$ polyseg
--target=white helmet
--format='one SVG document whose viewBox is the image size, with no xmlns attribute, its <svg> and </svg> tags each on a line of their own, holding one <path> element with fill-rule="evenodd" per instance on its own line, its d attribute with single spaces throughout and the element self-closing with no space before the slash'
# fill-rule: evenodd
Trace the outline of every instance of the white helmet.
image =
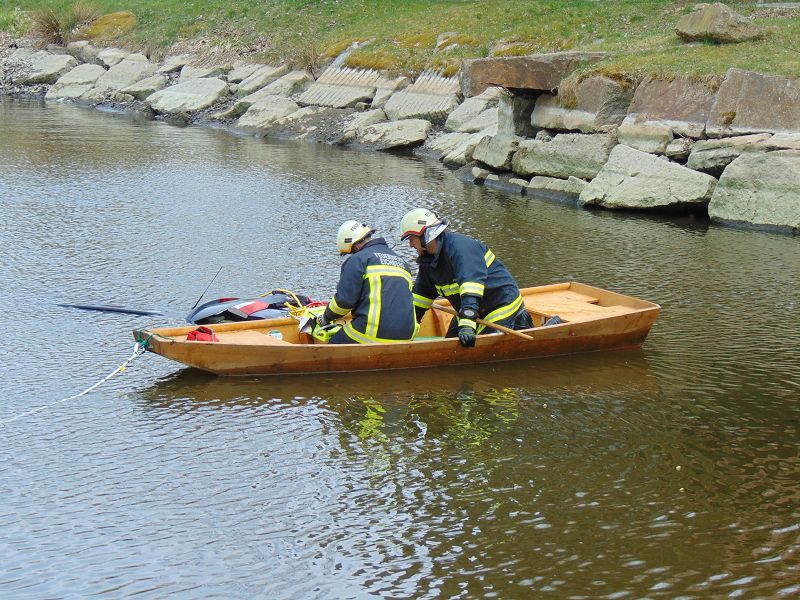
<svg viewBox="0 0 800 600">
<path fill-rule="evenodd" d="M 348 254 L 352 253 L 352 246 L 373 234 L 376 230 L 371 228 L 365 224 L 354 220 L 348 220 L 341 225 L 337 234 L 337 246 L 340 254 Z"/>
<path fill-rule="evenodd" d="M 447 226 L 446 222 L 439 219 L 435 213 L 430 210 L 421 208 L 417 208 L 410 211 L 401 219 L 401 240 L 405 240 L 412 235 L 421 237 L 424 245 L 426 245 L 440 235 Z"/>
</svg>

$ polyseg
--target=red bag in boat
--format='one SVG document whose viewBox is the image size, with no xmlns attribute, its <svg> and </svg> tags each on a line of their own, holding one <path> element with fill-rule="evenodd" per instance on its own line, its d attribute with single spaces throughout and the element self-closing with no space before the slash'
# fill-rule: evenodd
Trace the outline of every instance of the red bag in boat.
<svg viewBox="0 0 800 600">
<path fill-rule="evenodd" d="M 195 341 L 214 342 L 218 342 L 219 338 L 214 334 L 213 330 L 205 326 L 200 326 L 196 329 L 191 331 L 187 334 L 187 341 Z"/>
</svg>

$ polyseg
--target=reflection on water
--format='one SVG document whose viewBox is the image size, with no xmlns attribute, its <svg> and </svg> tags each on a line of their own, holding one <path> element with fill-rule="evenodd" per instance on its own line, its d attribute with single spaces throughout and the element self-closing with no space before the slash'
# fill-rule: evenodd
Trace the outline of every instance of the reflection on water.
<svg viewBox="0 0 800 600">
<path fill-rule="evenodd" d="M 0 597 L 167 596 L 246 598 L 484 597 L 521 598 L 549 591 L 556 597 L 787 597 L 799 594 L 796 557 L 800 548 L 798 454 L 800 332 L 797 314 L 798 238 L 714 227 L 702 221 L 585 211 L 534 198 L 516 198 L 461 183 L 437 162 L 300 144 L 275 144 L 214 130 L 184 129 L 66 106 L 0 101 L 0 307 L 7 316 L 0 352 L 0 421 L 88 388 L 131 354 L 130 329 L 174 322 L 186 313 L 221 266 L 207 296 L 250 295 L 283 286 L 324 298 L 335 286 L 341 262 L 334 249 L 335 230 L 344 218 L 363 218 L 394 242 L 400 216 L 421 203 L 450 217 L 453 228 L 483 238 L 525 286 L 574 279 L 658 302 L 664 309 L 643 350 L 467 367 L 342 375 L 218 378 L 148 355 L 89 395 L 0 427 L 0 534 L 6 559 L 0 563 Z M 87 313 L 54 306 L 62 301 L 164 309 L 171 317 L 159 320 L 120 314 Z"/>
</svg>

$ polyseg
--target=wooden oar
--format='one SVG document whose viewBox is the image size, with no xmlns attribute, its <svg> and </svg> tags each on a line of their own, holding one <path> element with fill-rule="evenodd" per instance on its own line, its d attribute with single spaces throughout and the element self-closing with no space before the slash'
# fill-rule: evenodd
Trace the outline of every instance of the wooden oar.
<svg viewBox="0 0 800 600">
<path fill-rule="evenodd" d="M 489 322 L 477 317 L 476 322 L 483 325 L 497 330 L 506 333 L 528 340 L 533 340 L 536 339 L 529 335 L 495 323 Z M 433 302 L 432 307 L 443 312 L 456 316 L 458 313 L 451 307 L 434 303 Z"/>
</svg>

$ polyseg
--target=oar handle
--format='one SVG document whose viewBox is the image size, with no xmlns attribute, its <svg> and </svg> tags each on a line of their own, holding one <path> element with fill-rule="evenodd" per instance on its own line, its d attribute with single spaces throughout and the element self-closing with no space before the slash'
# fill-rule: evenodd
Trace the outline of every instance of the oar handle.
<svg viewBox="0 0 800 600">
<path fill-rule="evenodd" d="M 489 322 L 477 317 L 476 322 L 483 325 L 497 330 L 506 333 L 528 340 L 535 340 L 532 336 L 496 323 Z M 456 316 L 458 314 L 452 307 L 435 303 L 433 303 L 432 307 L 443 312 Z"/>
</svg>

